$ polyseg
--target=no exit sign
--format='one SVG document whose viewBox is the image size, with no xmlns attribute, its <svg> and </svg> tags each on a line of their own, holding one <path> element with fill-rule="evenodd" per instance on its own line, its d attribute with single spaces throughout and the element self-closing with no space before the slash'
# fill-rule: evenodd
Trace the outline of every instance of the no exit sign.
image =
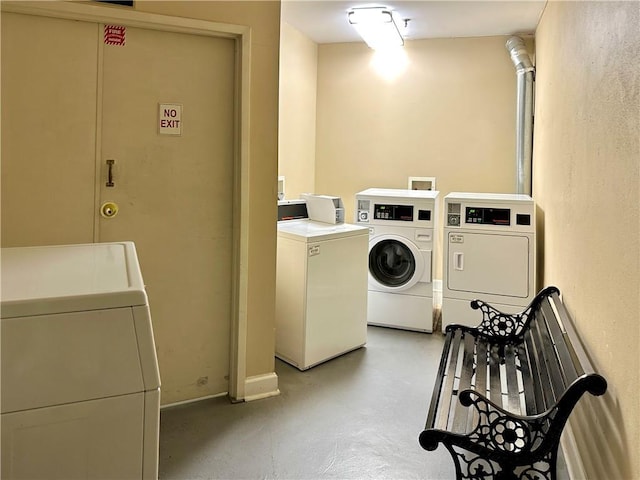
<svg viewBox="0 0 640 480">
<path fill-rule="evenodd" d="M 159 116 L 158 133 L 162 135 L 181 135 L 182 125 L 182 105 L 176 104 L 159 104 Z"/>
</svg>

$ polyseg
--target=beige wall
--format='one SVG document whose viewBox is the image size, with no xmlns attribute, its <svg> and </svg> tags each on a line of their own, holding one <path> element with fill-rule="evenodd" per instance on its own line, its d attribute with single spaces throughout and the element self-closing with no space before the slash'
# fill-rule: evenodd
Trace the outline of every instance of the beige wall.
<svg viewBox="0 0 640 480">
<path fill-rule="evenodd" d="M 363 43 L 319 45 L 315 192 L 342 196 L 345 205 L 347 222 L 353 221 L 354 194 L 369 187 L 406 188 L 408 176 L 435 176 L 441 197 L 452 191 L 467 191 L 513 193 L 515 189 L 515 117 L 516 73 L 505 46 L 506 37 L 485 37 L 407 41 L 405 48 L 409 63 L 404 73 L 394 80 L 388 80 L 375 73 L 370 64 L 374 52 Z M 441 257 L 437 255 L 436 278 L 441 278 Z"/>
<path fill-rule="evenodd" d="M 246 358 L 242 358 L 239 363 L 246 365 L 246 376 L 251 377 L 265 376 L 272 380 L 274 368 L 275 264 L 276 245 L 275 238 L 277 156 L 278 108 L 278 68 L 280 33 L 280 1 L 209 2 L 193 1 L 166 2 L 136 1 L 134 9 L 140 12 L 168 15 L 250 27 L 251 79 L 249 102 L 249 142 L 247 167 L 249 182 L 248 192 L 243 190 L 243 199 L 248 198 L 248 227 L 242 238 L 247 240 L 248 260 L 239 267 L 248 278 L 246 308 L 238 314 L 246 316 Z M 110 9 L 123 15 L 132 13 L 130 8 L 113 6 L 96 6 L 94 2 L 86 2 L 91 9 Z M 48 78 L 40 76 L 35 90 L 47 92 Z M 194 393 L 186 393 L 179 398 L 169 395 L 163 402 L 192 399 Z M 61 104 L 59 115 L 62 119 L 70 106 Z M 231 204 L 222 204 L 216 207 L 223 210 L 233 208 Z M 62 10 L 71 4 L 66 2 L 56 2 Z M 94 182 L 93 165 L 88 171 L 91 178 L 89 184 Z M 59 243 L 61 238 L 51 234 L 54 243 Z M 95 122 L 95 113 L 87 117 L 89 122 Z M 186 334 L 199 334 L 199 330 L 192 329 Z M 40 8 L 36 2 L 29 2 L 32 8 Z M 53 8 L 54 2 L 45 2 L 48 8 Z M 82 157 L 93 161 L 94 154 Z M 230 305 L 225 305 L 221 311 L 228 311 Z M 77 115 L 71 115 L 77 122 Z M 237 217 L 241 212 L 233 212 Z M 58 44 L 63 41 L 57 37 Z"/>
<path fill-rule="evenodd" d="M 635 52 L 640 51 L 638 2 L 549 2 L 536 33 L 536 115 L 534 149 L 534 196 L 539 206 L 542 283 L 558 285 L 597 366 L 609 381 L 609 390 L 604 398 L 583 398 L 571 419 L 586 478 L 640 478 L 639 459 L 634 453 L 640 450 L 639 358 L 640 264 L 639 174 L 640 156 L 640 80 Z M 343 196 L 347 209 L 347 221 L 353 221 L 353 194 L 369 186 L 405 188 L 407 176 L 435 176 L 442 196 L 452 190 L 513 192 L 515 177 L 515 72 L 504 47 L 505 37 L 479 38 L 408 41 L 406 48 L 411 63 L 404 75 L 391 82 L 374 75 L 369 64 L 373 52 L 363 44 L 331 44 L 318 46 L 318 61 L 315 192 Z"/>
<path fill-rule="evenodd" d="M 588 479 L 640 479 L 640 408 L 639 399 L 640 259 L 639 176 L 640 154 L 640 77 L 638 63 L 640 48 L 640 4 L 636 2 L 549 2 L 536 33 L 537 54 L 536 115 L 534 150 L 534 196 L 544 217 L 544 283 L 558 285 L 596 366 L 610 383 L 605 397 L 582 399 L 571 422 Z"/>
<path fill-rule="evenodd" d="M 317 88 L 317 45 L 311 40 L 293 27 L 283 22 L 281 27 L 279 120 L 279 135 L 278 146 L 279 154 L 278 174 L 285 176 L 287 199 L 299 198 L 300 193 L 314 192 L 315 174 L 316 98 Z"/>
<path fill-rule="evenodd" d="M 247 323 L 247 376 L 254 376 L 274 372 L 275 261 L 275 228 L 277 187 L 278 67 L 280 32 L 280 1 L 203 2 L 199 1 L 160 2 L 140 1 L 135 3 L 136 9 L 140 11 L 241 25 L 251 26 L 251 72 L 252 80 L 250 96 L 249 221 L 249 262 L 241 267 L 249 272 Z"/>
</svg>

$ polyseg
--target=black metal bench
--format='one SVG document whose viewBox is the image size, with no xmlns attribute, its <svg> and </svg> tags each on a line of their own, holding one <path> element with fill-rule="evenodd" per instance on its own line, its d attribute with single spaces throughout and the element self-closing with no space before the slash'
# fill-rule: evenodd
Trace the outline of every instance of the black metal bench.
<svg viewBox="0 0 640 480">
<path fill-rule="evenodd" d="M 522 314 L 506 315 L 481 301 L 471 301 L 471 307 L 482 311 L 483 319 L 477 328 L 450 324 L 446 329 L 446 339 L 424 431 L 418 437 L 423 449 L 433 451 L 442 443 L 453 456 L 457 479 L 555 479 L 558 449 L 562 430 L 574 406 L 586 391 L 594 395 L 605 394 L 607 381 L 595 371 L 577 336 L 571 319 L 555 287 L 548 287 L 540 292 Z"/>
</svg>

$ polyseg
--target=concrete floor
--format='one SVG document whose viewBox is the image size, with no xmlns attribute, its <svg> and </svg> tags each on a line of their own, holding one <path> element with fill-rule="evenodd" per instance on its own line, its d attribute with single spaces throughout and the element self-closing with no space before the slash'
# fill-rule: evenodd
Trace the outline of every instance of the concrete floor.
<svg viewBox="0 0 640 480">
<path fill-rule="evenodd" d="M 367 346 L 303 372 L 276 359 L 281 395 L 248 403 L 231 404 L 226 398 L 218 398 L 166 409 L 161 412 L 160 447 L 160 479 L 176 479 L 449 479 L 455 477 L 452 459 L 444 447 L 428 453 L 418 445 L 418 435 L 423 428 L 443 342 L 441 334 L 424 334 L 369 326 Z M 558 479 L 569 478 L 560 461 Z"/>
</svg>

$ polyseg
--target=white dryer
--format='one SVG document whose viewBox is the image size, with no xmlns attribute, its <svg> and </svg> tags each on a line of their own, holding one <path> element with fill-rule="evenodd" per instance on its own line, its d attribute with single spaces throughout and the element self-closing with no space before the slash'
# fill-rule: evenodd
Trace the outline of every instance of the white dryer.
<svg viewBox="0 0 640 480">
<path fill-rule="evenodd" d="M 482 319 L 481 312 L 470 309 L 470 301 L 476 299 L 490 303 L 496 308 L 506 313 L 514 313 L 520 311 L 532 301 L 536 292 L 536 235 L 535 204 L 530 196 L 516 194 L 467 193 L 453 192 L 444 197 L 444 209 L 446 220 L 444 232 L 443 286 L 442 323 L 443 329 L 450 324 L 477 326 Z"/>
<path fill-rule="evenodd" d="M 94 479 L 119 478 L 158 479 L 160 380 L 148 302 L 133 242 L 61 246 L 3 248 L 1 286 L 1 395 L 2 447 L 1 462 L 2 478 Z"/>
<path fill-rule="evenodd" d="M 356 223 L 369 227 L 368 324 L 425 332 L 433 332 L 433 296 L 432 263 L 434 244 L 434 234 L 437 223 L 437 191 L 371 188 L 356 194 Z"/>
</svg>

